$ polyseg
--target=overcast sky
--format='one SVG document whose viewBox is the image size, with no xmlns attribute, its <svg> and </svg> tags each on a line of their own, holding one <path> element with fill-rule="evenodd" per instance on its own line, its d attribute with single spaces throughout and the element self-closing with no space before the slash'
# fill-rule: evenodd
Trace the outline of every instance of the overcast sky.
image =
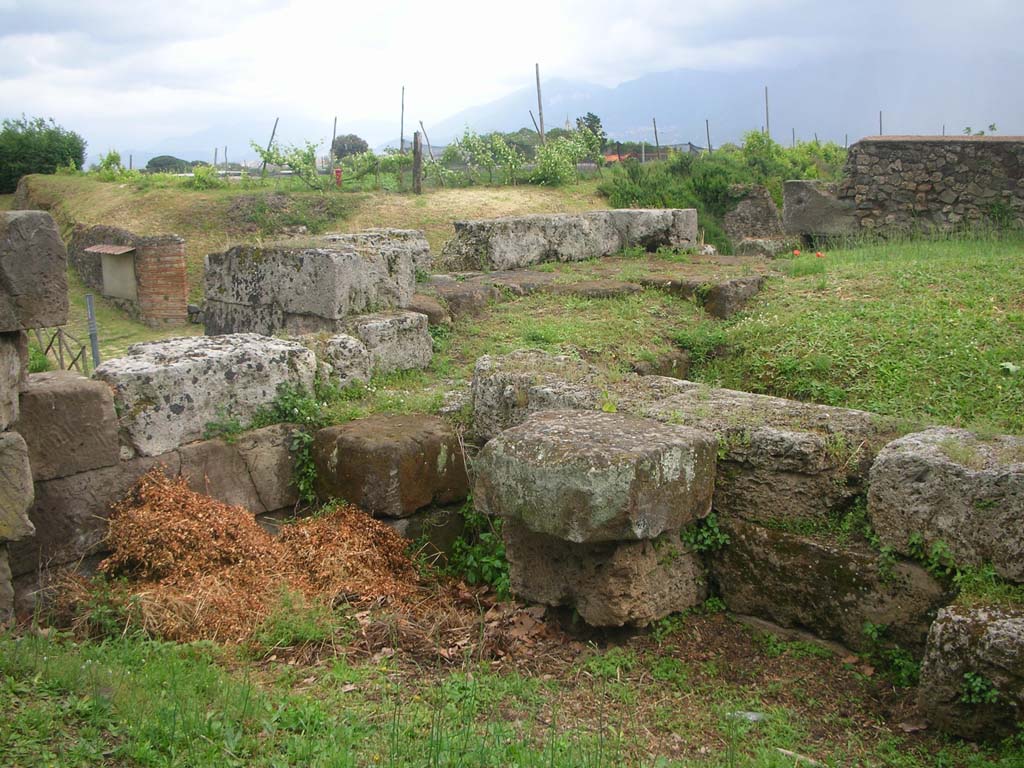
<svg viewBox="0 0 1024 768">
<path fill-rule="evenodd" d="M 776 70 L 795 67 L 850 66 L 877 51 L 898 51 L 911 71 L 919 57 L 945 51 L 1021 62 L 1024 3 L 1019 0 L 635 0 L 626 3 L 607 0 L 523 0 L 502 4 L 467 0 L 365 2 L 249 0 L 155 2 L 151 0 L 0 0 L 0 116 L 44 115 L 84 135 L 93 153 L 115 146 L 144 146 L 236 119 L 270 123 L 276 115 L 354 125 L 382 124 L 373 140 L 391 138 L 382 123 L 397 121 L 400 86 L 406 85 L 406 120 L 437 121 L 469 106 L 484 103 L 530 83 L 537 60 L 545 78 L 577 79 L 611 86 L 647 73 L 682 68 L 713 70 Z M 1019 92 L 991 95 L 993 105 L 1022 98 Z M 1024 132 L 1024 126 L 1000 126 L 1002 132 Z"/>
</svg>

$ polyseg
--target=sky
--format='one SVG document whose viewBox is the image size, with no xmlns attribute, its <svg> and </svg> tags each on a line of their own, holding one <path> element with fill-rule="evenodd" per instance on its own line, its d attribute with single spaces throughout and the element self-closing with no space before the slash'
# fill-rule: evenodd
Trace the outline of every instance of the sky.
<svg viewBox="0 0 1024 768">
<path fill-rule="evenodd" d="M 532 84 L 534 62 L 541 63 L 542 76 L 613 86 L 650 73 L 684 68 L 720 72 L 777 73 L 804 68 L 853 67 L 879 53 L 897 57 L 894 76 L 913 79 L 915 68 L 949 50 L 962 58 L 1001 57 L 1024 70 L 1020 40 L 1024 25 L 1024 4 L 1018 0 L 699 0 L 632 0 L 626 3 L 603 0 L 523 0 L 502 4 L 468 0 L 370 3 L 261 0 L 179 0 L 173 3 L 148 0 L 0 0 L 0 117 L 45 116 L 85 136 L 93 155 L 109 148 L 150 147 L 233 123 L 251 124 L 253 135 L 266 136 L 276 116 L 293 126 L 324 126 L 318 140 L 330 135 L 333 116 L 339 117 L 339 132 L 354 131 L 377 143 L 397 135 L 401 87 L 405 86 L 406 125 L 422 119 L 427 125 Z M 978 81 L 967 85 L 989 110 L 978 122 L 995 121 L 1000 105 L 1021 96 L 999 92 L 1002 85 Z M 1003 125 L 1000 132 L 1024 133 L 1024 125 Z"/>
</svg>

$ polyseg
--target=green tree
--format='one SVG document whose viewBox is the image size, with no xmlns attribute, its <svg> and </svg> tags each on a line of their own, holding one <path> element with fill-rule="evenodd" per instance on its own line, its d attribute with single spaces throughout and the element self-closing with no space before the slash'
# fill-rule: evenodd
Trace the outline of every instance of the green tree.
<svg viewBox="0 0 1024 768">
<path fill-rule="evenodd" d="M 599 148 L 603 152 L 608 142 L 608 138 L 606 133 L 603 128 L 600 118 L 592 112 L 588 112 L 583 116 L 576 119 L 577 130 L 585 129 L 590 131 L 600 142 Z"/>
<path fill-rule="evenodd" d="M 81 136 L 58 125 L 52 119 L 26 118 L 23 114 L 20 119 L 5 119 L 0 130 L 0 193 L 9 193 L 15 190 L 19 179 L 25 175 L 35 173 L 53 173 L 59 168 L 72 168 L 80 170 L 84 166 L 86 143 Z"/>
<path fill-rule="evenodd" d="M 368 143 L 356 134 L 344 134 L 336 137 L 332 144 L 332 153 L 335 158 L 341 159 L 350 156 L 366 152 L 370 149 Z"/>
<path fill-rule="evenodd" d="M 170 155 L 162 155 L 151 158 L 146 165 L 146 170 L 154 172 L 186 172 L 191 168 L 191 164 L 187 161 Z"/>
</svg>

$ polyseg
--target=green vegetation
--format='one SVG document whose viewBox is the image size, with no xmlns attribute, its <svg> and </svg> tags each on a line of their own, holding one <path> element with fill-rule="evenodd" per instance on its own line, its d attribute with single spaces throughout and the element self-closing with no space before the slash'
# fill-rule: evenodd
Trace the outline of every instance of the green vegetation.
<svg viewBox="0 0 1024 768">
<path fill-rule="evenodd" d="M 991 680 L 980 674 L 972 672 L 965 672 L 963 676 L 963 682 L 961 690 L 960 701 L 972 705 L 995 704 L 1000 700 L 999 692 Z"/>
<path fill-rule="evenodd" d="M 20 119 L 4 119 L 0 125 L 0 194 L 13 193 L 21 176 L 32 174 L 53 174 L 59 169 L 80 170 L 84 165 L 86 143 L 81 136 L 58 125 L 51 119 L 27 118 L 23 115 Z"/>
<path fill-rule="evenodd" d="M 718 550 L 729 543 L 731 537 L 719 528 L 716 514 L 712 512 L 706 517 L 689 526 L 683 530 L 681 536 L 683 543 L 696 552 L 710 552 Z"/>
<path fill-rule="evenodd" d="M 487 585 L 493 588 L 500 600 L 510 598 L 511 589 L 508 564 L 505 554 L 505 546 L 501 534 L 502 519 L 476 513 L 470 498 L 463 507 L 462 514 L 465 526 L 462 534 L 456 541 L 448 560 L 448 572 L 472 585 Z"/>
<path fill-rule="evenodd" d="M 714 152 L 695 157 L 688 154 L 670 154 L 668 161 L 642 164 L 634 160 L 625 161 L 600 188 L 614 208 L 696 208 L 706 241 L 727 253 L 731 251 L 731 246 L 722 228 L 722 218 L 737 203 L 737 185 L 761 185 L 766 187 L 780 208 L 782 203 L 782 184 L 784 180 L 810 178 L 835 179 L 840 176 L 847 151 L 833 143 L 803 142 L 792 148 L 785 148 L 760 132 L 752 131 L 745 134 L 743 146 L 725 145 Z"/>
</svg>

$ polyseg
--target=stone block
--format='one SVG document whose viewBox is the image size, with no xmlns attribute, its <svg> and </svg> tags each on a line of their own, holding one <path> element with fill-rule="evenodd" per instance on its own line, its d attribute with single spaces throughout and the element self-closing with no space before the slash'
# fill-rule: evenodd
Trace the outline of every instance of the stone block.
<svg viewBox="0 0 1024 768">
<path fill-rule="evenodd" d="M 16 432 L 2 432 L 0 436 L 0 541 L 16 541 L 32 535 L 35 531 L 28 513 L 34 498 L 34 490 L 29 460 L 29 451 L 21 435 Z"/>
<path fill-rule="evenodd" d="M 267 513 L 295 507 L 299 500 L 298 492 L 294 484 L 295 455 L 292 449 L 293 440 L 300 427 L 290 424 L 278 424 L 248 432 L 238 437 L 234 444 L 244 463 L 255 489 L 260 508 Z"/>
<path fill-rule="evenodd" d="M 515 520 L 506 520 L 503 527 L 512 591 L 524 599 L 552 606 L 572 605 L 587 624 L 598 627 L 645 626 L 666 616 L 699 605 L 707 596 L 707 581 L 699 558 L 680 543 L 677 535 L 665 534 L 653 540 L 575 544 L 533 532 Z"/>
<path fill-rule="evenodd" d="M 74 562 L 86 556 L 104 551 L 111 505 L 122 499 L 139 478 L 155 466 L 162 465 L 170 475 L 177 475 L 179 468 L 179 457 L 176 451 L 162 456 L 138 458 L 109 467 L 37 483 L 35 501 L 28 512 L 35 529 L 35 534 L 9 546 L 12 573 L 17 577 L 50 567 Z"/>
<path fill-rule="evenodd" d="M 489 304 L 502 300 L 502 291 L 493 285 L 487 283 L 474 281 L 454 281 L 435 285 L 432 290 L 444 304 L 453 319 L 480 314 Z"/>
<path fill-rule="evenodd" d="M 123 440 L 140 455 L 155 456 L 202 437 L 207 423 L 228 415 L 248 423 L 260 407 L 274 400 L 281 385 L 286 384 L 312 391 L 316 367 L 315 355 L 299 343 L 250 334 L 237 334 L 228 336 L 183 338 L 132 345 L 125 357 L 108 361 L 95 370 L 94 377 L 107 383 L 113 390 Z"/>
<path fill-rule="evenodd" d="M 419 415 L 380 415 L 317 431 L 313 445 L 313 455 L 317 470 L 319 495 L 323 498 L 343 498 L 377 517 L 407 517 L 428 506 L 452 504 L 464 500 L 468 493 L 468 480 L 464 456 L 454 429 L 441 418 Z"/>
<path fill-rule="evenodd" d="M 712 432 L 719 440 L 720 459 L 714 506 L 721 515 L 770 524 L 806 521 L 819 524 L 835 517 L 838 511 L 864 490 L 870 466 L 879 448 L 896 435 L 893 422 L 871 413 L 798 402 L 768 396 L 702 386 L 694 386 L 651 404 L 646 410 L 648 417 Z"/>
<path fill-rule="evenodd" d="M 346 332 L 358 338 L 365 346 L 369 354 L 371 372 L 384 374 L 398 371 L 425 368 L 430 364 L 433 354 L 433 341 L 428 329 L 427 317 L 420 313 L 406 311 L 364 315 L 352 318 L 345 323 Z"/>
<path fill-rule="evenodd" d="M 28 446 L 33 479 L 37 481 L 48 480 L 116 464 L 119 459 L 118 424 L 110 388 L 103 382 L 92 380 L 69 370 L 30 374 L 26 390 L 21 393 L 19 430 Z"/>
<path fill-rule="evenodd" d="M 659 247 L 690 248 L 697 241 L 697 216 L 694 210 L 659 209 L 655 210 L 624 209 L 573 214 L 542 214 L 471 221 L 455 222 L 455 237 L 444 246 L 441 258 L 446 268 L 496 270 L 514 270 L 549 261 L 577 261 L 615 254 L 630 246 L 640 246 L 652 251 Z"/>
<path fill-rule="evenodd" d="M 794 236 L 839 236 L 855 234 L 859 228 L 855 214 L 855 202 L 839 197 L 836 187 L 814 180 L 792 180 L 784 182 L 783 228 L 787 234 Z"/>
<path fill-rule="evenodd" d="M 374 234 L 361 239 L 354 235 L 333 242 L 323 239 L 322 247 L 238 246 L 224 253 L 208 255 L 206 260 L 204 320 L 207 334 L 251 332 L 269 335 L 283 331 L 294 335 L 323 331 L 342 331 L 342 321 L 350 315 L 406 306 L 412 298 L 418 260 L 423 260 L 418 248 L 407 248 L 383 235 Z"/>
<path fill-rule="evenodd" d="M 25 347 L 27 354 L 27 347 L 24 343 L 24 332 L 16 331 L 7 333 L 0 333 L 0 430 L 4 430 L 19 419 L 19 393 L 25 374 L 25 361 L 22 356 L 22 348 Z"/>
<path fill-rule="evenodd" d="M 346 387 L 355 383 L 367 383 L 371 375 L 371 364 L 369 351 L 361 341 L 346 334 L 332 334 L 322 333 L 304 335 L 294 339 L 314 352 L 318 366 L 318 374 L 323 380 L 331 382 L 341 387 Z"/>
<path fill-rule="evenodd" d="M 984 440 L 965 430 L 943 427 L 905 436 L 884 447 L 871 467 L 868 506 L 869 517 L 882 543 L 903 554 L 911 554 L 910 537 L 915 537 L 926 550 L 938 542 L 943 542 L 957 564 L 976 566 L 991 563 L 1001 577 L 1024 583 L 1024 437 L 1005 436 Z"/>
<path fill-rule="evenodd" d="M 68 300 L 66 271 L 67 253 L 56 224 L 49 213 L 38 211 L 0 211 L 0 332 L 7 332 L 64 325 L 67 321 Z"/>
<path fill-rule="evenodd" d="M 920 708 L 931 726 L 945 733 L 969 739 L 997 740 L 1014 735 L 1024 721 L 1024 612 L 1020 608 L 972 607 L 951 606 L 940 611 L 929 632 L 926 653 L 922 664 L 918 696 Z M 973 679 L 982 690 L 969 687 Z"/>
<path fill-rule="evenodd" d="M 575 411 L 546 411 L 531 415 L 523 424 L 501 433 L 486 444 L 474 463 L 476 478 L 473 501 L 480 512 L 521 521 L 529 530 L 574 543 L 651 539 L 707 515 L 711 508 L 717 443 L 711 435 L 697 430 L 665 424 L 625 414 Z"/>
<path fill-rule="evenodd" d="M 948 603 L 952 596 L 920 566 L 903 562 L 890 565 L 881 560 L 879 554 L 862 545 L 843 545 L 830 541 L 781 532 L 737 520 L 719 521 L 730 542 L 708 559 L 713 580 L 730 611 L 755 616 L 786 627 L 804 628 L 824 639 L 837 641 L 855 650 L 870 650 L 871 642 L 863 632 L 866 622 L 886 627 L 885 639 L 921 656 L 930 624 L 938 609 Z"/>
<path fill-rule="evenodd" d="M 465 523 L 460 506 L 447 508 L 431 508 L 417 512 L 406 518 L 386 518 L 382 521 L 402 536 L 421 547 L 421 553 L 430 560 L 436 557 L 445 559 L 451 555 L 456 542 L 462 535 L 465 529 Z"/>
<path fill-rule="evenodd" d="M 15 594 L 12 575 L 9 563 L 6 544 L 0 543 L 0 630 L 13 619 L 15 607 Z"/>
<path fill-rule="evenodd" d="M 410 311 L 426 315 L 428 319 L 428 326 L 450 326 L 453 321 L 448 311 L 437 298 L 424 294 L 418 293 L 414 295 L 407 308 Z"/>
<path fill-rule="evenodd" d="M 769 239 L 780 239 L 783 234 L 781 218 L 775 203 L 767 189 L 761 186 L 740 187 L 729 190 L 740 196 L 734 208 L 726 213 L 723 219 L 723 229 L 734 245 L 748 238 Z"/>
<path fill-rule="evenodd" d="M 760 292 L 766 279 L 758 274 L 744 277 L 734 278 L 712 284 L 706 291 L 700 294 L 701 304 L 706 312 L 713 317 L 720 319 L 727 319 L 743 309 L 751 298 Z"/>
<path fill-rule="evenodd" d="M 433 259 L 428 242 L 423 231 L 387 228 L 372 228 L 354 233 L 329 233 L 322 237 L 323 241 L 333 244 L 343 244 L 352 246 L 362 255 L 372 258 L 378 255 L 382 256 L 388 261 L 397 263 L 410 260 L 415 271 L 422 274 L 431 271 Z"/>
</svg>

